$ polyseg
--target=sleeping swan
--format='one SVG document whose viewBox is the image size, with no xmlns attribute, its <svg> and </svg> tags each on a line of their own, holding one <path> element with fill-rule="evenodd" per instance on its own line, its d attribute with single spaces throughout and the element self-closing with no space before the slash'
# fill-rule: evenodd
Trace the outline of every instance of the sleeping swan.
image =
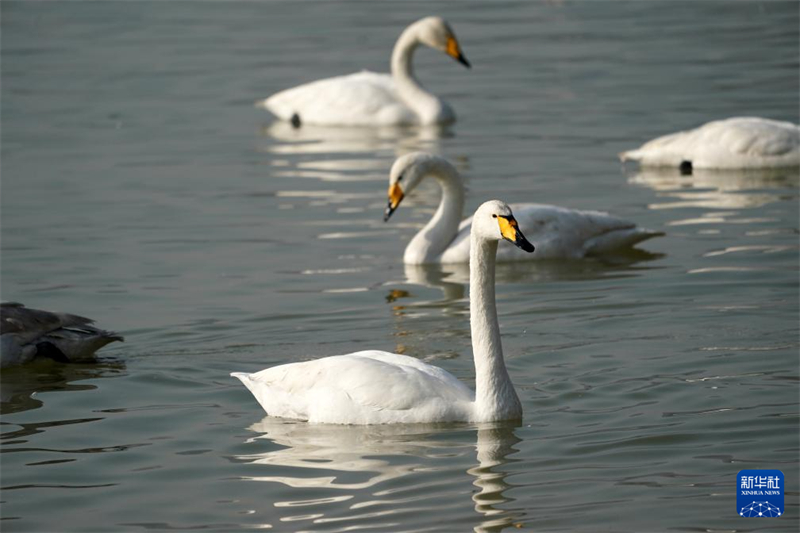
<svg viewBox="0 0 800 533">
<path fill-rule="evenodd" d="M 467 67 L 471 66 L 462 53 L 452 29 L 441 17 L 426 17 L 412 24 L 403 31 L 395 45 L 391 60 L 391 75 L 364 71 L 358 73 L 319 80 L 282 91 L 255 104 L 266 109 L 282 120 L 289 121 L 296 126 L 303 124 L 348 126 L 431 124 L 445 124 L 455 121 L 455 114 L 447 103 L 424 89 L 415 78 L 412 69 L 412 57 L 416 48 L 422 44 L 441 51 L 454 58 Z"/>
<path fill-rule="evenodd" d="M 366 424 L 457 422 L 484 422 L 521 419 L 522 408 L 504 363 L 495 302 L 495 258 L 499 241 L 504 238 L 529 253 L 535 250 L 522 234 L 509 206 L 495 199 L 480 206 L 473 217 L 470 265 L 470 325 L 476 376 L 476 390 L 472 391 L 447 371 L 407 356 L 372 350 L 273 367 L 253 374 L 232 372 L 252 393 L 270 416 L 305 420 L 312 423 Z"/>
<path fill-rule="evenodd" d="M 800 127 L 792 123 L 753 117 L 736 117 L 709 122 L 693 130 L 683 131 L 656 138 L 637 149 L 620 153 L 619 158 L 624 162 L 628 160 L 639 161 L 642 166 L 654 166 L 679 167 L 685 173 L 690 173 L 691 169 L 776 168 L 800 166 Z"/>
<path fill-rule="evenodd" d="M 445 158 L 422 152 L 403 155 L 395 161 L 390 172 L 389 200 L 383 220 L 388 220 L 405 196 L 427 176 L 435 177 L 442 189 L 442 196 L 438 209 L 430 221 L 407 245 L 403 259 L 405 264 L 464 263 L 470 259 L 470 232 L 471 218 L 461 220 L 464 204 L 464 186 L 456 169 Z M 581 258 L 587 255 L 602 253 L 632 245 L 662 233 L 639 228 L 634 224 L 599 211 L 583 211 L 542 204 L 511 204 L 512 209 L 537 250 L 536 254 L 528 255 L 505 243 L 500 244 L 496 260 L 504 262 L 561 258 Z"/>
</svg>

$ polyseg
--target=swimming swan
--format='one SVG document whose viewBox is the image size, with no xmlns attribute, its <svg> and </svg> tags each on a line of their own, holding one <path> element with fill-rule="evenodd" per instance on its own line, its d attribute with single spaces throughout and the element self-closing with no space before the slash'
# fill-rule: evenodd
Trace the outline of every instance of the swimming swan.
<svg viewBox="0 0 800 533">
<path fill-rule="evenodd" d="M 441 17 L 426 17 L 412 24 L 403 31 L 395 45 L 391 60 L 391 75 L 364 71 L 358 73 L 319 80 L 282 91 L 255 104 L 266 109 L 282 120 L 289 121 L 296 126 L 303 124 L 353 126 L 422 124 L 445 124 L 455 121 L 455 114 L 447 103 L 424 89 L 415 78 L 412 69 L 412 54 L 420 44 L 442 51 L 464 65 L 470 67 L 450 26 Z"/>
<path fill-rule="evenodd" d="M 425 227 L 419 231 L 406 247 L 403 260 L 405 264 L 461 263 L 469 261 L 471 217 L 461 221 L 464 204 L 464 186 L 456 169 L 444 158 L 423 152 L 403 155 L 395 161 L 390 172 L 389 200 L 383 220 L 388 220 L 405 196 L 427 176 L 435 177 L 442 189 L 442 197 L 437 211 Z M 583 211 L 542 204 L 511 204 L 512 209 L 538 251 L 533 255 L 524 254 L 512 246 L 501 243 L 498 250 L 497 261 L 513 261 L 561 258 L 581 258 L 587 255 L 602 253 L 632 245 L 663 233 L 639 228 L 631 222 L 597 211 Z"/>
<path fill-rule="evenodd" d="M 499 241 L 505 238 L 529 253 L 535 249 L 522 234 L 509 206 L 497 200 L 484 203 L 475 213 L 471 236 L 470 279 L 470 324 L 477 386 L 474 392 L 447 371 L 407 356 L 372 350 L 273 367 L 253 374 L 235 372 L 231 375 L 241 380 L 270 416 L 306 420 L 313 423 L 362 424 L 453 422 L 484 422 L 521 419 L 522 408 L 504 364 L 495 300 L 495 258 Z"/>
<path fill-rule="evenodd" d="M 91 326 L 93 320 L 72 314 L 56 313 L 35 309 L 27 308 L 22 304 L 14 302 L 0 303 L 0 334 L 1 348 L 0 367 L 4 368 L 10 366 L 27 363 L 35 358 L 49 358 L 62 362 L 83 362 L 92 360 L 95 352 L 107 344 L 116 341 L 123 341 L 123 336 Z"/>
<path fill-rule="evenodd" d="M 639 161 L 642 166 L 666 166 L 679 167 L 688 174 L 692 169 L 775 168 L 800 166 L 800 127 L 792 123 L 753 117 L 736 117 L 709 122 L 695 129 L 675 133 L 653 139 L 637 149 L 620 153 L 619 158 L 624 162 L 628 160 Z"/>
</svg>

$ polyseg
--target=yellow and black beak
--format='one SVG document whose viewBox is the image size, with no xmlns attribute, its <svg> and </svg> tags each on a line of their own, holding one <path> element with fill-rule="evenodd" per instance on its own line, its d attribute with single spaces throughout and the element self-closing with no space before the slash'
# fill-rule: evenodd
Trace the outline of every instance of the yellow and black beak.
<svg viewBox="0 0 800 533">
<path fill-rule="evenodd" d="M 496 216 L 499 225 L 501 234 L 504 239 L 509 241 L 528 253 L 534 252 L 535 248 L 524 236 L 519 229 L 517 221 L 515 220 L 513 216 L 506 217 L 499 215 Z"/>
<path fill-rule="evenodd" d="M 404 194 L 402 189 L 398 183 L 394 183 L 390 185 L 388 192 L 388 204 L 384 216 L 384 222 L 388 221 L 392 214 L 397 208 L 404 197 Z"/>
<path fill-rule="evenodd" d="M 446 53 L 468 68 L 472 68 L 470 64 L 464 56 L 461 50 L 457 41 L 454 36 L 450 36 L 447 38 Z"/>
</svg>

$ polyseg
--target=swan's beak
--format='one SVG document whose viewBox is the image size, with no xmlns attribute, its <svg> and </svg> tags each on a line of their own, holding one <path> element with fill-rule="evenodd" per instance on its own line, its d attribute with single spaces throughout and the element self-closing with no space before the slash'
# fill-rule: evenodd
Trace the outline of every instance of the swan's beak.
<svg viewBox="0 0 800 533">
<path fill-rule="evenodd" d="M 468 68 L 472 67 L 461 51 L 457 41 L 453 36 L 449 36 L 447 40 L 446 53 Z"/>
<path fill-rule="evenodd" d="M 384 216 L 384 222 L 388 221 L 392 214 L 397 208 L 404 197 L 404 194 L 399 184 L 395 183 L 390 185 L 388 192 L 388 204 Z"/>
<path fill-rule="evenodd" d="M 535 249 L 534 245 L 527 240 L 519 229 L 517 221 L 515 220 L 513 216 L 506 217 L 498 215 L 497 218 L 502 237 L 528 253 L 532 253 Z"/>
</svg>

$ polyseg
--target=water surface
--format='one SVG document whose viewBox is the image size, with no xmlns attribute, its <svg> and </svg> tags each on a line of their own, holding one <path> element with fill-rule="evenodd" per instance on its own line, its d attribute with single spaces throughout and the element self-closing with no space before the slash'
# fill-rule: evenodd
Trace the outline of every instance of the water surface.
<svg viewBox="0 0 800 533">
<path fill-rule="evenodd" d="M 2 372 L 2 530 L 7 532 L 168 530 L 383 531 L 797 531 L 798 522 L 798 172 L 698 172 L 692 177 L 620 167 L 615 154 L 655 136 L 735 114 L 798 121 L 798 6 L 796 2 L 349 2 L 61 2 L 2 2 L 2 297 L 36 307 L 85 314 L 126 335 L 126 343 L 108 346 L 97 365 L 63 366 L 46 362 Z M 606 210 L 667 234 L 632 254 L 588 260 L 501 266 L 498 270 L 498 305 L 507 363 L 526 412 L 522 424 L 358 428 L 322 427 L 269 419 L 230 373 L 370 348 L 402 352 L 442 366 L 470 384 L 473 377 L 464 268 L 405 268 L 402 249 L 438 205 L 435 186 L 424 186 L 406 200 L 388 225 L 382 222 L 389 166 L 397 155 L 416 149 L 435 151 L 453 160 L 468 181 L 468 211 L 490 198 Z M 407 23 L 433 12 L 448 17 L 473 67 L 470 71 L 431 49 L 417 52 L 418 78 L 452 104 L 460 121 L 445 129 L 294 129 L 276 123 L 252 102 L 291 85 L 361 69 L 386 70 L 393 41 Z M 779 468 L 786 475 L 786 515 L 776 520 L 740 519 L 735 510 L 735 473 L 744 468 Z"/>
</svg>

